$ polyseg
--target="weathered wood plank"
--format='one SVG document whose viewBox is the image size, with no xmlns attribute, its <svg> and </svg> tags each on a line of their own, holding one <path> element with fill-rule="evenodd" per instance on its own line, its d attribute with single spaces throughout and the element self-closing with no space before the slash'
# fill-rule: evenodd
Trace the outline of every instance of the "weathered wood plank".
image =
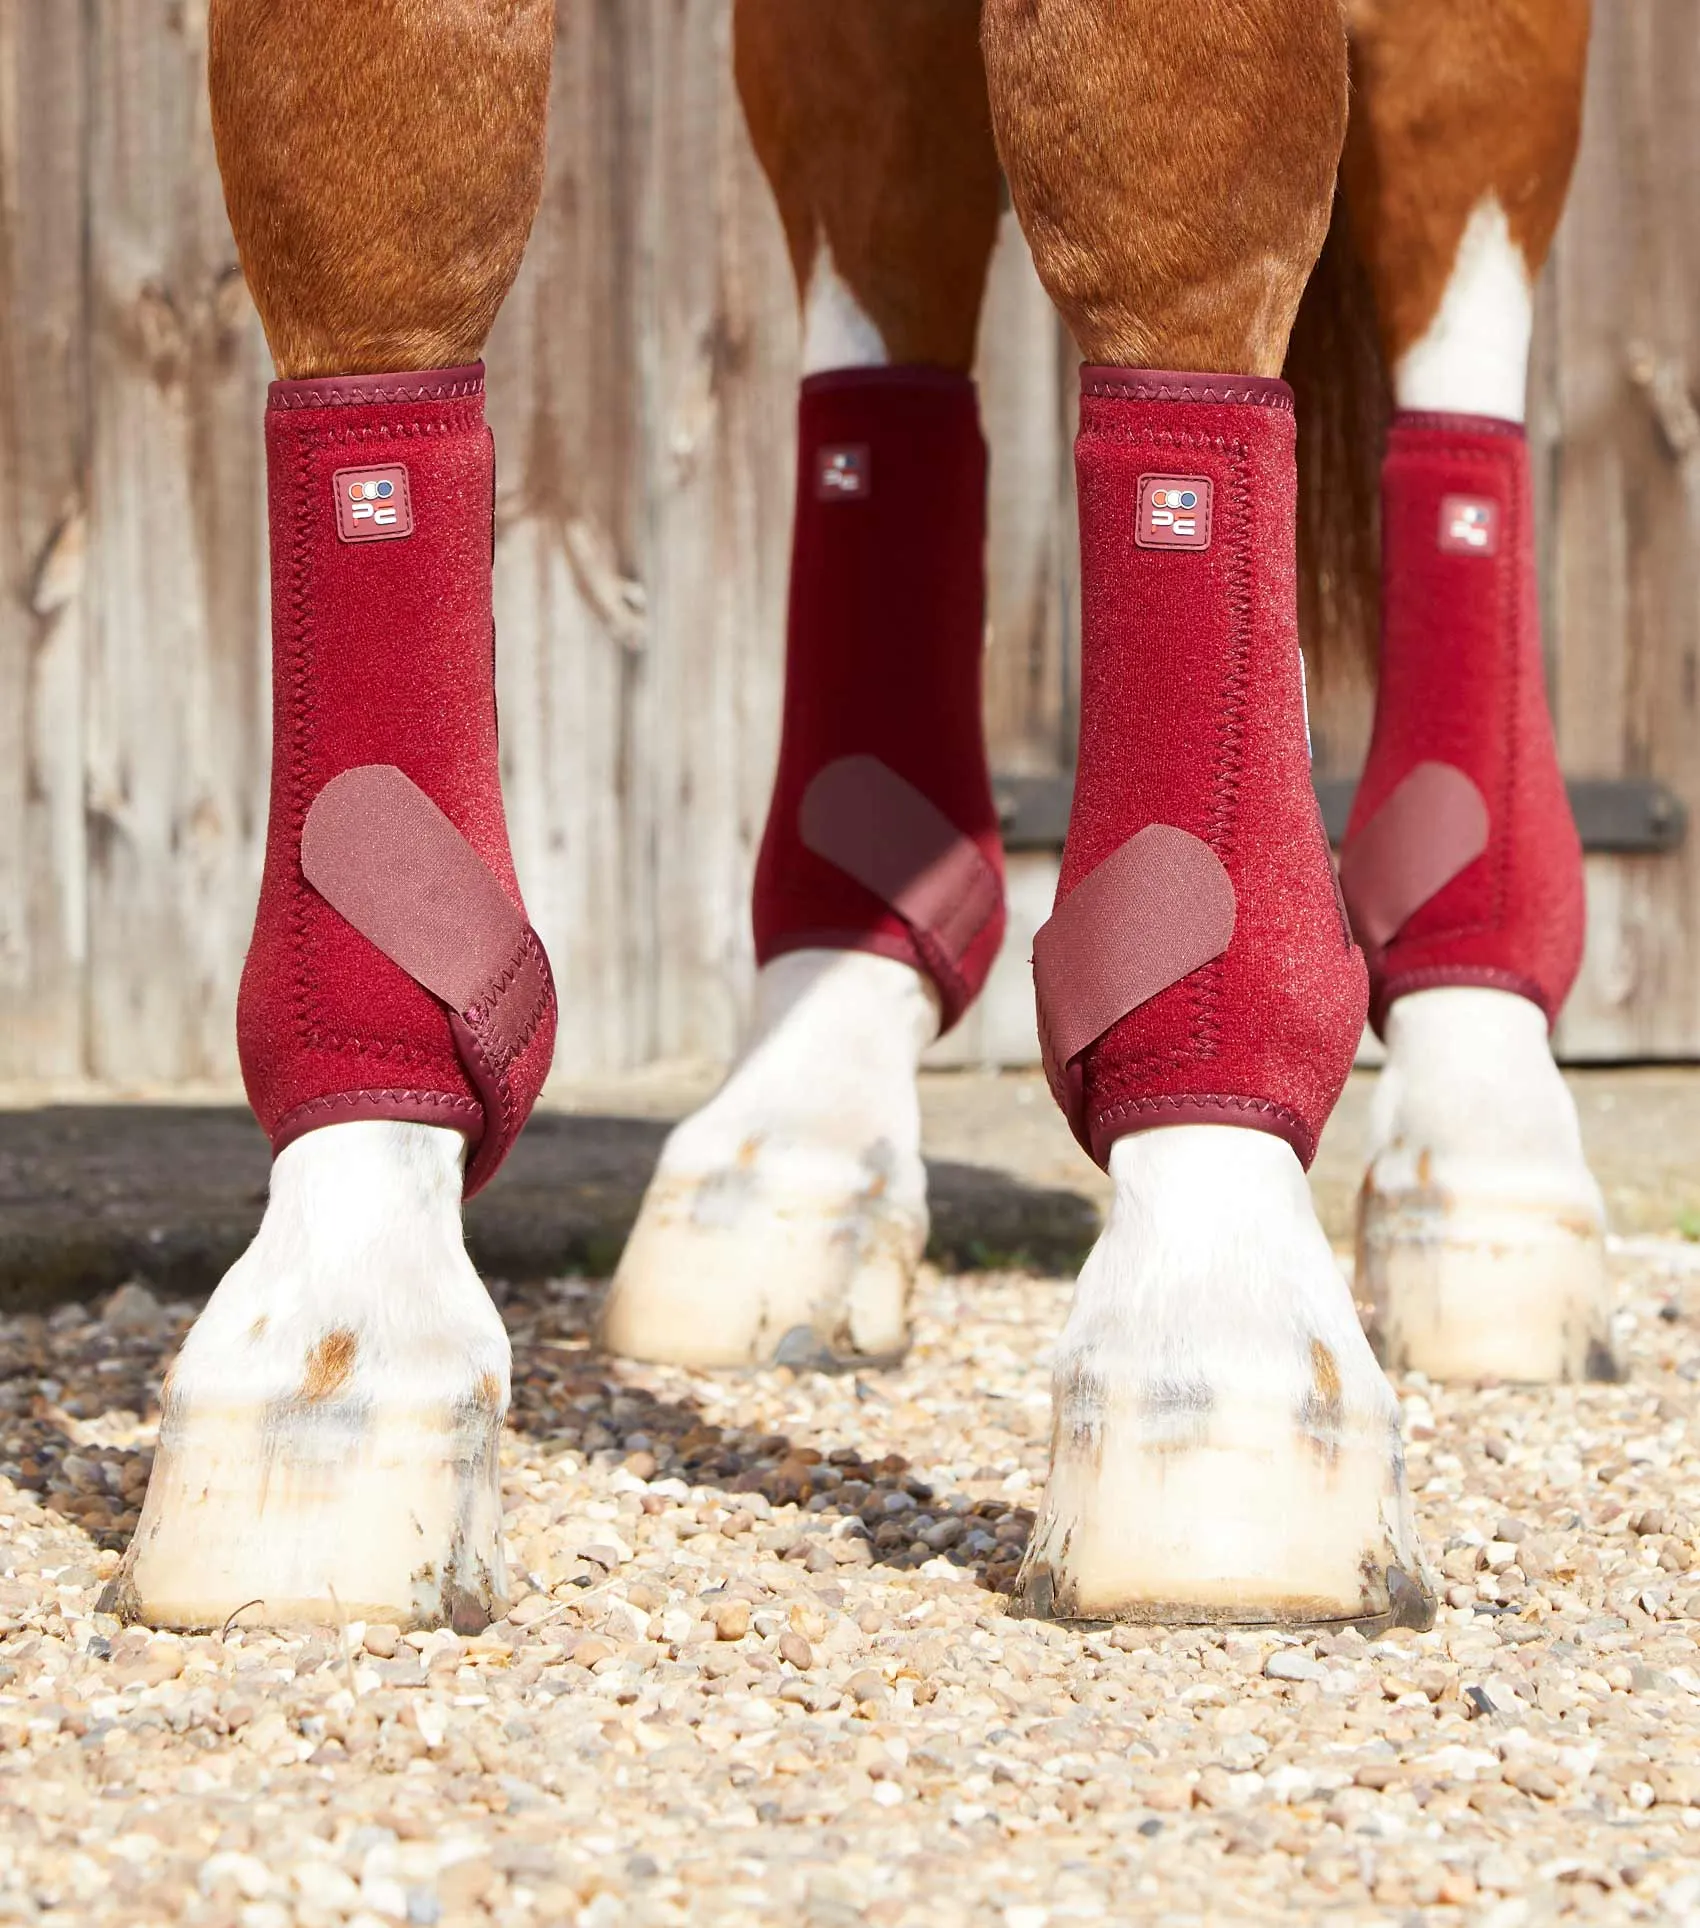
<svg viewBox="0 0 1700 1928">
<path fill-rule="evenodd" d="M 82 1070 L 86 948 L 82 741 L 84 677 L 86 503 L 84 493 L 87 290 L 80 244 L 87 204 L 85 169 L 86 100 L 79 82 L 85 55 L 85 9 L 68 6 L 0 6 L 0 995 L 7 1013 L 0 1030 L 0 1078 L 44 1080 L 74 1079 Z"/>
<path fill-rule="evenodd" d="M 213 156 L 205 83 L 205 8 L 158 0 L 126 0 L 125 6 L 90 8 L 88 254 L 91 288 L 89 569 L 86 722 L 90 990 L 87 1068 L 108 1081 L 227 1079 L 235 1072 L 234 999 L 259 879 L 268 752 L 262 408 L 270 368 L 237 265 Z"/>
<path fill-rule="evenodd" d="M 1700 171 L 1700 61 L 1686 0 L 1648 0 L 1645 5 L 1597 12 L 1581 160 L 1555 256 L 1550 316 L 1555 346 L 1551 393 L 1562 434 L 1554 452 L 1553 576 L 1549 603 L 1555 711 L 1566 769 L 1578 776 L 1657 775 L 1693 809 L 1700 800 L 1700 691 L 1700 445 L 1692 398 L 1700 367 L 1700 235 L 1691 216 L 1692 185 Z M 1562 1023 L 1560 1046 L 1570 1057 L 1690 1056 L 1700 1049 L 1700 838 L 1673 856 L 1590 859 L 1590 935 L 1583 976 Z"/>
<path fill-rule="evenodd" d="M 645 742 L 656 942 L 652 1055 L 726 1055 L 736 1041 L 751 979 L 750 881 L 776 757 L 794 469 L 797 329 L 792 276 L 772 200 L 749 144 L 731 78 L 731 9 L 698 7 L 668 9 L 658 36 L 652 136 L 657 234 L 644 301 L 653 427 L 647 446 L 652 620 L 645 684 Z"/>
<path fill-rule="evenodd" d="M 641 132 L 649 10 L 598 1 L 564 9 L 558 24 L 546 185 L 526 262 L 489 346 L 491 415 L 498 448 L 496 604 L 504 781 L 517 862 L 532 914 L 549 950 L 563 992 L 556 1075 L 570 1077 L 636 1062 L 646 1051 L 637 1006 L 649 956 L 635 929 L 644 863 L 628 836 L 636 684 L 649 623 L 641 572 L 644 524 L 640 358 L 633 317 L 639 214 L 646 189 Z"/>
</svg>

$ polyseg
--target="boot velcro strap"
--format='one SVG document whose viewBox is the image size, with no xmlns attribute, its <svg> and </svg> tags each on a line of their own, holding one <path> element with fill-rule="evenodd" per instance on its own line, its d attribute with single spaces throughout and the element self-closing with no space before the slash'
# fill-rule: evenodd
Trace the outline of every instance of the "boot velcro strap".
<svg viewBox="0 0 1700 1928">
<path fill-rule="evenodd" d="M 1412 768 L 1364 825 L 1350 837 L 1341 855 L 1340 881 L 1353 931 L 1360 943 L 1378 951 L 1391 941 L 1407 921 L 1487 849 L 1490 833 L 1489 810 L 1480 790 L 1465 772 L 1447 763 L 1426 760 Z"/>
<path fill-rule="evenodd" d="M 923 792 L 871 754 L 838 758 L 819 771 L 803 793 L 798 812 L 798 833 L 804 846 L 854 879 L 905 921 L 934 974 L 955 977 L 972 944 L 1003 906 L 999 875 L 983 853 Z"/>
<path fill-rule="evenodd" d="M 1050 1088 L 1081 1144 L 1093 1150 L 1077 1059 L 1123 1017 L 1227 950 L 1237 921 L 1235 890 L 1221 862 L 1205 841 L 1176 827 L 1159 824 L 1141 830 L 1091 871 L 1059 904 L 1034 938 L 1033 963 L 1041 1055 Z"/>
<path fill-rule="evenodd" d="M 493 1172 L 525 1121 L 507 1076 L 554 1004 L 554 988 L 543 947 L 502 884 L 440 808 L 397 767 L 371 764 L 344 771 L 325 785 L 306 814 L 300 859 L 305 878 L 356 931 L 447 1006 L 455 1047 L 484 1108 L 483 1128 L 468 1168 L 465 1192 L 470 1196 Z"/>
</svg>

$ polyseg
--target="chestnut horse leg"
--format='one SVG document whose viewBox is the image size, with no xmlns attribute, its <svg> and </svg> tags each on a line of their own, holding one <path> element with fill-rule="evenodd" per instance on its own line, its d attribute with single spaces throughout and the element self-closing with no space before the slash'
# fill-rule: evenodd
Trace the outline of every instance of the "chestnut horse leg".
<svg viewBox="0 0 1700 1928">
<path fill-rule="evenodd" d="M 1056 1356 L 1051 1477 L 1019 1590 L 1025 1611 L 1062 1618 L 1220 1622 L 1422 1622 L 1428 1608 L 1406 1497 L 1397 1409 L 1313 1208 L 1303 1169 L 1347 1072 L 1366 1008 L 1363 964 L 1343 924 L 1309 777 L 1296 623 L 1292 399 L 1278 378 L 1298 303 L 1327 231 L 1347 108 L 1347 48 L 1339 0 L 1207 0 L 1187 9 L 1148 0 L 985 0 L 983 37 L 998 144 L 1039 273 L 1086 355 L 1079 444 L 1083 610 L 1080 762 L 1057 911 L 1034 947 L 1042 1033 L 1059 1102 L 1116 1187 L 1108 1224 L 1086 1263 Z"/>
<path fill-rule="evenodd" d="M 1547 1032 L 1580 961 L 1583 913 L 1581 861 L 1563 794 L 1544 695 L 1523 422 L 1533 286 L 1559 218 L 1577 147 L 1588 30 L 1588 0 L 1355 0 L 1348 10 L 1357 85 L 1343 171 L 1350 223 L 1366 266 L 1397 406 L 1384 482 L 1384 634 L 1375 736 L 1352 838 L 1420 761 L 1436 762 L 1471 778 L 1486 805 L 1487 850 L 1371 954 L 1375 1013 L 1390 1051 L 1376 1094 L 1372 1164 L 1360 1198 L 1359 1273 L 1385 1360 L 1442 1378 L 1561 1379 L 1611 1372 L 1601 1197 L 1583 1157 L 1574 1105 L 1552 1061 Z M 1450 533 L 1460 507 L 1473 524 L 1474 554 Z M 1353 888 L 1353 841 L 1349 839 L 1342 875 Z"/>
<path fill-rule="evenodd" d="M 986 268 L 997 225 L 998 177 L 977 43 L 978 0 L 835 0 L 832 6 L 738 0 L 736 71 L 751 135 L 776 197 L 795 271 L 804 330 L 798 488 L 781 763 L 756 880 L 757 995 L 752 1036 L 721 1092 L 671 1135 L 616 1275 L 600 1337 L 615 1352 L 692 1364 L 869 1362 L 899 1354 L 907 1341 L 907 1302 L 928 1229 L 915 1076 L 919 1054 L 975 994 L 1001 932 L 997 841 L 980 728 L 984 459 L 969 376 Z M 892 908 L 889 873 L 859 878 L 813 846 L 805 816 L 834 780 L 849 784 L 826 837 L 866 820 L 859 782 L 943 828 L 974 908 L 939 949 Z M 849 861 L 912 863 L 914 845 L 889 840 Z"/>
<path fill-rule="evenodd" d="M 509 1394 L 507 1335 L 462 1247 L 460 1212 L 465 1135 L 415 1120 L 435 1102 L 457 1117 L 478 1110 L 463 1094 L 391 1093 L 412 1108 L 306 1131 L 278 1152 L 262 1228 L 192 1329 L 165 1387 L 159 1450 L 140 1524 L 111 1597 L 116 1610 L 157 1624 L 208 1626 L 245 1607 L 247 1625 L 366 1617 L 413 1624 L 483 1625 L 503 1594 L 497 1445 Z M 212 0 L 210 79 L 218 152 L 233 229 L 280 375 L 298 383 L 273 398 L 304 469 L 314 436 L 410 463 L 421 542 L 311 551 L 377 571 L 388 551 L 427 571 L 458 511 L 434 485 L 437 461 L 454 460 L 456 478 L 488 473 L 477 383 L 465 379 L 518 268 L 540 192 L 553 15 L 551 0 L 391 0 L 381 8 L 326 7 L 313 0 Z M 352 1046 L 389 1053 L 367 1084 L 425 1084 L 425 1057 L 446 1057 L 446 1015 L 417 997 L 385 958 L 365 953 L 416 1040 Z M 384 716 L 333 697 L 334 614 L 307 575 L 304 595 L 320 651 L 303 675 L 319 731 L 373 732 L 382 762 Z M 255 1011 L 245 982 L 244 1067 L 262 1110 L 303 1048 L 288 1008 Z M 501 843 L 499 796 L 469 741 L 442 745 L 443 788 L 457 797 L 481 782 L 485 841 Z M 364 609 L 361 652 L 415 653 L 421 679 L 444 652 L 428 620 L 393 639 L 383 603 Z M 489 672 L 488 586 L 457 565 L 445 594 L 467 602 L 468 687 Z M 266 892 L 295 888 L 299 835 L 280 841 L 279 768 L 310 748 L 279 733 Z M 271 454 L 275 547 L 280 491 L 308 526 L 338 499 L 328 474 L 297 502 L 277 445 Z M 313 983 L 319 960 L 308 950 L 299 961 L 318 1028 L 337 1015 L 340 986 Z M 488 520 L 471 502 L 465 552 L 488 563 Z M 302 380 L 362 375 L 402 378 L 349 389 Z M 398 428 L 373 395 L 412 396 Z M 282 733 L 299 704 L 289 693 L 273 725 Z M 490 698 L 480 683 L 468 700 L 482 717 Z"/>
</svg>

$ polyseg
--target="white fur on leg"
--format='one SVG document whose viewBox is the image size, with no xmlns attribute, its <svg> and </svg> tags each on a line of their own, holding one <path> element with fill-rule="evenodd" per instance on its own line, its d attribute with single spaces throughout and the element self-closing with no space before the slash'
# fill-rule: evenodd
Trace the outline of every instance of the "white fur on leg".
<svg viewBox="0 0 1700 1928">
<path fill-rule="evenodd" d="M 716 1097 L 671 1134 L 616 1273 L 599 1332 L 604 1347 L 627 1356 L 707 1367 L 771 1362 L 849 1364 L 893 1358 L 907 1343 L 907 1303 L 928 1230 L 915 1077 L 920 1055 L 939 1030 L 939 1006 L 931 983 L 906 965 L 872 954 L 804 949 L 775 958 L 759 973 L 754 1036 Z"/>
<path fill-rule="evenodd" d="M 460 1209 L 464 1140 L 456 1132 L 406 1123 L 354 1122 L 313 1131 L 284 1149 L 275 1162 L 268 1205 L 254 1242 L 217 1288 L 167 1377 L 157 1456 L 139 1526 L 112 1594 L 116 1610 L 158 1626 L 209 1627 L 246 1605 L 245 1624 L 335 1623 L 341 1616 L 477 1628 L 498 1612 L 506 1584 L 501 1543 L 498 1444 L 508 1398 L 510 1357 L 506 1330 L 463 1249 Z"/>
<path fill-rule="evenodd" d="M 1161 1622 L 1425 1624 L 1431 1610 L 1406 1496 L 1397 1404 L 1366 1343 L 1345 1281 L 1316 1219 L 1306 1179 L 1292 1149 L 1273 1136 L 1228 1125 L 1152 1129 L 1116 1142 L 1110 1156 L 1115 1195 L 1106 1227 L 1083 1269 L 1055 1361 L 1052 1463 L 1044 1503 L 1017 1589 L 1024 1610 L 1045 1617 Z"/>
<path fill-rule="evenodd" d="M 1403 409 L 1479 414 L 1519 422 L 1525 418 L 1528 357 L 1532 326 L 1532 295 L 1527 262 L 1511 235 L 1505 212 L 1497 196 L 1489 195 L 1474 209 L 1465 228 L 1439 310 L 1424 335 L 1400 357 L 1393 374 L 1396 403 Z"/>
<path fill-rule="evenodd" d="M 805 375 L 849 367 L 884 366 L 890 359 L 883 337 L 837 269 L 824 232 L 817 237 L 817 247 L 803 302 L 802 366 Z"/>
<path fill-rule="evenodd" d="M 1388 1057 L 1373 1101 L 1371 1162 L 1359 1202 L 1358 1273 L 1360 1292 L 1371 1302 L 1378 1350 L 1390 1366 L 1419 1369 L 1436 1379 L 1548 1381 L 1612 1376 L 1602 1198 L 1584 1158 L 1575 1106 L 1551 1055 L 1544 1014 L 1529 999 L 1487 988 L 1450 987 L 1409 994 L 1392 1003 L 1387 1022 Z"/>
</svg>

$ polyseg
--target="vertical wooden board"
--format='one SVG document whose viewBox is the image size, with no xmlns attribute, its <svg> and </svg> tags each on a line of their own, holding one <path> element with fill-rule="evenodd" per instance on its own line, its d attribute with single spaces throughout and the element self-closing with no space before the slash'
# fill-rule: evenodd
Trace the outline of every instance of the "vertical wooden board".
<svg viewBox="0 0 1700 1928">
<path fill-rule="evenodd" d="M 647 181 L 640 121 L 647 105 L 650 9 L 614 0 L 586 0 L 559 9 L 545 191 L 526 261 L 488 347 L 490 406 L 497 447 L 496 611 L 504 783 L 517 863 L 532 915 L 550 952 L 563 995 L 554 1074 L 561 1083 L 640 1061 L 645 1044 L 644 987 L 654 959 L 646 932 L 644 854 L 631 837 L 640 678 L 648 630 L 642 406 L 635 292 Z"/>
<path fill-rule="evenodd" d="M 661 1057 L 726 1056 L 736 1046 L 751 978 L 750 882 L 776 760 L 793 490 L 798 335 L 791 273 L 776 210 L 748 140 L 731 72 L 731 7 L 660 8 L 653 116 L 656 246 L 641 338 L 651 346 L 648 494 L 652 532 L 652 625 L 646 666 L 645 726 L 652 798 L 657 974 L 652 1050 Z"/>
<path fill-rule="evenodd" d="M 1691 212 L 1700 165 L 1700 67 L 1687 0 L 1646 0 L 1646 5 L 1597 11 L 1581 161 L 1554 259 L 1553 318 L 1557 338 L 1556 407 L 1562 431 L 1555 458 L 1553 694 L 1562 755 L 1571 775 L 1658 776 L 1686 802 L 1692 817 L 1688 841 L 1676 856 L 1590 858 L 1590 928 L 1584 972 L 1559 1030 L 1560 1048 L 1571 1057 L 1691 1056 L 1700 1050 L 1700 690 L 1700 461 L 1693 398 L 1700 373 L 1700 234 Z"/>
<path fill-rule="evenodd" d="M 989 452 L 986 643 L 984 717 L 990 767 L 999 775 L 1061 775 L 1073 766 L 1078 718 L 1078 592 L 1072 451 L 1077 355 L 1034 271 L 1029 250 L 1013 213 L 1006 211 L 1000 224 L 982 315 L 976 373 Z M 1033 933 L 1048 915 L 1055 891 L 1057 859 L 1042 853 L 1012 856 L 1006 865 L 1009 920 L 1005 941 L 980 999 L 955 1029 L 931 1048 L 925 1061 L 933 1068 L 1023 1066 L 1038 1062 L 1030 964 Z"/>
<path fill-rule="evenodd" d="M 124 7 L 91 7 L 88 256 L 92 305 L 87 740 L 90 1070 L 118 1083 L 228 1078 L 235 1072 L 233 1007 L 262 861 L 269 734 L 262 412 L 270 367 L 240 275 L 212 152 L 205 82 L 205 7 L 164 0 L 126 0 Z"/>
<path fill-rule="evenodd" d="M 0 1078 L 69 1080 L 83 1071 L 85 896 L 81 728 L 85 605 L 85 376 L 88 312 L 81 246 L 85 206 L 85 9 L 72 5 L 0 7 L 0 995 L 7 1012 L 0 1030 Z"/>
</svg>

